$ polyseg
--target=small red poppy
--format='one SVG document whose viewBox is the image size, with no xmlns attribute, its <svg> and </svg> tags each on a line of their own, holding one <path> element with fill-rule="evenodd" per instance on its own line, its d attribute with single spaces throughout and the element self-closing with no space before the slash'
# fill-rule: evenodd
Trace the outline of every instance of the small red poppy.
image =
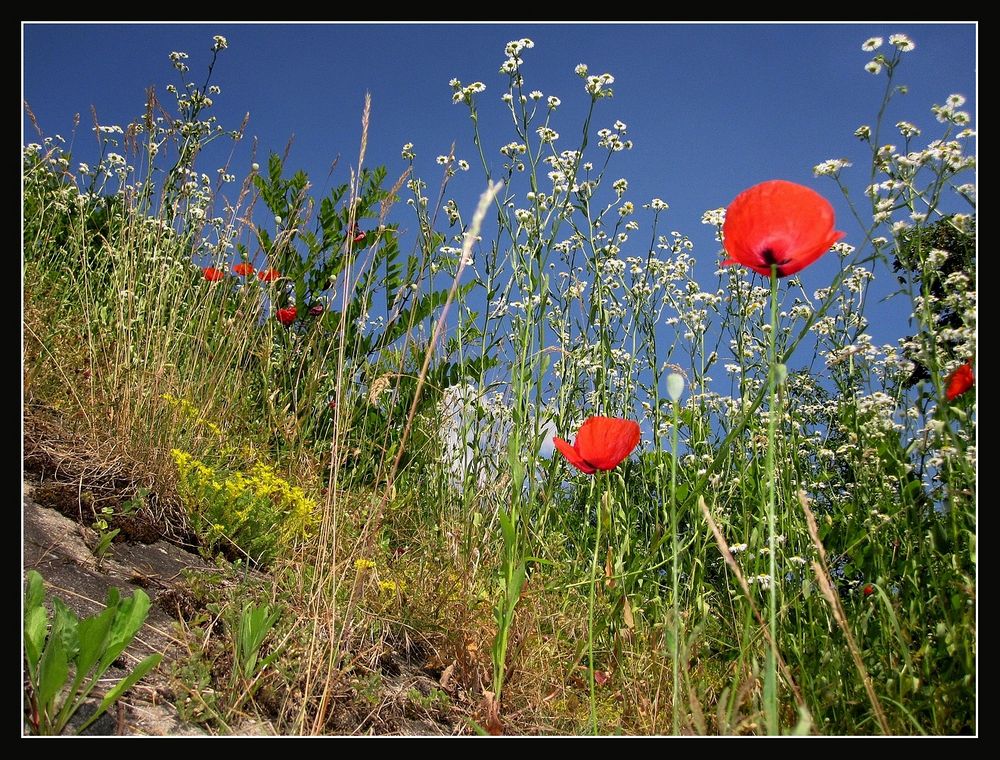
<svg viewBox="0 0 1000 760">
<path fill-rule="evenodd" d="M 272 282 L 280 278 L 281 274 L 278 270 L 271 268 L 259 271 L 257 274 L 258 278 L 263 282 Z"/>
<path fill-rule="evenodd" d="M 359 243 L 365 240 L 367 233 L 359 228 L 357 224 L 353 224 L 351 228 L 351 233 L 352 239 L 354 243 Z"/>
<path fill-rule="evenodd" d="M 972 367 L 971 362 L 966 362 L 950 375 L 947 382 L 946 397 L 949 402 L 954 400 L 968 391 L 973 387 L 975 380 Z"/>
<path fill-rule="evenodd" d="M 572 445 L 558 437 L 553 437 L 553 443 L 572 465 L 586 474 L 593 474 L 598 470 L 611 470 L 626 458 L 639 443 L 641 435 L 639 426 L 636 422 L 624 419 L 595 416 L 587 419 L 580 428 L 575 441 Z"/>
<path fill-rule="evenodd" d="M 239 276 L 247 277 L 252 276 L 255 272 L 254 267 L 247 262 L 242 262 L 232 267 L 232 271 Z"/>
<path fill-rule="evenodd" d="M 309 312 L 310 316 L 317 317 L 322 315 L 324 311 L 324 306 L 321 304 L 315 304 L 309 308 Z"/>
<path fill-rule="evenodd" d="M 224 271 L 211 266 L 202 268 L 204 279 L 211 282 L 215 282 L 224 279 L 225 275 Z"/>
<path fill-rule="evenodd" d="M 277 317 L 281 324 L 287 327 L 291 325 L 295 320 L 297 316 L 297 309 L 294 305 L 290 307 L 282 308 L 277 309 L 276 313 Z"/>
<path fill-rule="evenodd" d="M 863 595 L 867 597 L 874 593 L 874 588 L 872 584 L 866 584 L 863 588 Z"/>
<path fill-rule="evenodd" d="M 772 265 L 777 265 L 777 275 L 783 277 L 796 273 L 812 263 L 829 250 L 845 233 L 834 229 L 835 220 L 833 207 L 827 200 L 810 188 L 784 180 L 771 180 L 754 186 L 740 193 L 728 207 L 723 228 L 724 246 L 729 256 L 722 265 L 740 264 L 765 276 L 770 276 Z"/>
</svg>

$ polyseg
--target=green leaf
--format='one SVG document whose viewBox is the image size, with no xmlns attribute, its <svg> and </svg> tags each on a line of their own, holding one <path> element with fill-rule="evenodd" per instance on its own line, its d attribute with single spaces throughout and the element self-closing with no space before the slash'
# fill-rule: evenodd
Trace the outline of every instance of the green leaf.
<svg viewBox="0 0 1000 760">
<path fill-rule="evenodd" d="M 105 670 L 124 650 L 142 626 L 148 613 L 150 602 L 148 596 L 140 589 L 136 589 L 132 597 L 117 602 L 117 610 L 112 623 L 108 641 L 108 646 L 98 665 L 100 669 Z M 108 593 L 109 607 L 112 606 L 112 598 L 118 596 L 117 589 L 111 588 Z"/>
<path fill-rule="evenodd" d="M 81 732 L 99 717 L 126 691 L 138 682 L 141 678 L 161 661 L 162 654 L 157 653 L 149 656 L 142 661 L 124 678 L 108 692 L 93 715 L 77 730 Z"/>
<path fill-rule="evenodd" d="M 58 598 L 52 598 L 54 613 L 51 636 L 62 638 L 63 647 L 67 660 L 71 661 L 75 659 L 79 646 L 77 627 L 79 621 L 75 614 Z"/>
<path fill-rule="evenodd" d="M 44 604 L 44 584 L 41 575 L 36 571 L 32 570 L 27 573 L 27 586 L 25 594 L 24 643 L 30 677 L 34 679 L 38 664 L 45 641 L 48 621 L 48 614 Z"/>
<path fill-rule="evenodd" d="M 24 634 L 25 652 L 28 662 L 29 675 L 34 678 L 45 641 L 47 625 L 47 615 L 44 607 L 37 607 L 26 614 Z"/>
<path fill-rule="evenodd" d="M 41 575 L 36 570 L 30 570 L 27 574 L 27 586 L 25 598 L 25 608 L 26 612 L 43 606 L 44 598 L 44 583 Z"/>
<path fill-rule="evenodd" d="M 505 547 L 513 547 L 515 538 L 513 525 L 511 519 L 503 509 L 498 511 L 498 516 L 500 523 Z"/>
<path fill-rule="evenodd" d="M 522 587 L 526 577 L 526 570 L 524 562 L 520 562 L 514 569 L 510 582 L 507 589 L 507 615 L 508 623 L 512 621 L 514 609 L 519 599 Z"/>
<path fill-rule="evenodd" d="M 39 665 L 38 687 L 37 698 L 40 713 L 50 713 L 49 708 L 68 677 L 68 663 L 62 637 L 53 634 L 49 639 Z"/>
<path fill-rule="evenodd" d="M 77 683 L 81 682 L 86 674 L 92 669 L 106 649 L 110 630 L 116 611 L 114 607 L 107 607 L 99 614 L 80 621 L 77 629 L 79 640 L 79 651 L 76 658 L 77 673 L 76 677 Z"/>
</svg>

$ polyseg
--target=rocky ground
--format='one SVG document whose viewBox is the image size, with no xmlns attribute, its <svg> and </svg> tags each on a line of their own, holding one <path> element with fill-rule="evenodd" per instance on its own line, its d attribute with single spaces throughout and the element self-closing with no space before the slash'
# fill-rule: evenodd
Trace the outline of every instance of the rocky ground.
<svg viewBox="0 0 1000 760">
<path fill-rule="evenodd" d="M 100 735 L 204 735 L 203 728 L 181 719 L 176 706 L 176 683 L 171 683 L 171 665 L 187 654 L 187 649 L 177 637 L 177 621 L 191 619 L 197 604 L 185 582 L 186 571 L 211 572 L 214 568 L 198 555 L 160 537 L 160 532 L 141 524 L 124 525 L 120 540 L 102 560 L 94 555 L 99 535 L 88 526 L 93 517 L 85 515 L 87 499 L 75 485 L 50 481 L 40 483 L 27 476 L 23 481 L 23 571 L 37 570 L 45 580 L 46 598 L 59 597 L 81 618 L 101 611 L 109 587 L 117 587 L 124 597 L 142 587 L 152 602 L 145 625 L 117 664 L 112 666 L 96 690 L 101 693 L 125 676 L 128 668 L 155 651 L 163 654 L 163 661 L 84 733 Z M 447 682 L 449 672 L 428 671 L 426 657 L 391 654 L 380 666 L 381 691 L 373 704 L 343 694 L 329 729 L 334 733 L 449 734 L 462 726 L 446 709 L 430 711 L 412 702 L 413 693 L 430 694 L 434 688 L 454 692 Z M 235 735 L 272 735 L 277 732 L 267 721 L 247 720 L 231 727 Z M 72 732 L 87 716 L 84 709 L 67 731 Z"/>
<path fill-rule="evenodd" d="M 173 624 L 188 599 L 180 581 L 184 569 L 207 567 L 199 557 L 163 540 L 150 543 L 126 542 L 115 544 L 109 555 L 99 562 L 91 549 L 98 543 L 95 531 L 64 515 L 57 507 L 66 508 L 64 488 L 23 481 L 23 570 L 35 569 L 44 577 L 47 597 L 58 596 L 81 618 L 102 610 L 108 588 L 116 586 L 125 597 L 141 587 L 149 595 L 152 605 L 144 627 L 123 656 L 131 666 L 154 651 L 164 653 L 164 663 L 181 653 L 180 643 L 173 636 Z M 165 667 L 161 664 L 129 692 L 120 702 L 91 726 L 86 733 L 111 734 L 179 735 L 202 733 L 199 729 L 181 722 L 169 696 Z M 107 675 L 109 686 L 126 674 L 123 668 L 112 666 Z"/>
</svg>

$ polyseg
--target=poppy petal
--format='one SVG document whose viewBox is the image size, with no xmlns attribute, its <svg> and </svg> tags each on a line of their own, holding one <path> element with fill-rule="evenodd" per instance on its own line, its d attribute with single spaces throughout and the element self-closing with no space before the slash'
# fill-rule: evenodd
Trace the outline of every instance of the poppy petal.
<svg viewBox="0 0 1000 760">
<path fill-rule="evenodd" d="M 591 417 L 584 423 L 579 432 L 575 444 L 576 450 L 586 462 L 597 469 L 604 470 L 612 470 L 625 459 L 638 444 L 641 437 L 639 425 L 630 420 L 602 417 Z"/>
<path fill-rule="evenodd" d="M 723 228 L 724 246 L 728 256 L 723 265 L 741 264 L 765 276 L 770 276 L 772 265 L 777 265 L 777 274 L 782 277 L 794 274 L 814 262 L 830 249 L 845 233 L 834 229 L 835 217 L 832 204 L 810 188 L 783 180 L 770 180 L 741 192 L 728 207 Z"/>
<path fill-rule="evenodd" d="M 974 386 L 974 375 L 971 363 L 967 362 L 961 366 L 949 376 L 946 392 L 946 397 L 949 402 L 954 400 L 968 391 Z"/>
<path fill-rule="evenodd" d="M 564 440 L 558 437 L 553 437 L 553 442 L 556 447 L 572 465 L 586 474 L 594 474 L 597 469 L 584 460 L 573 446 Z"/>
</svg>

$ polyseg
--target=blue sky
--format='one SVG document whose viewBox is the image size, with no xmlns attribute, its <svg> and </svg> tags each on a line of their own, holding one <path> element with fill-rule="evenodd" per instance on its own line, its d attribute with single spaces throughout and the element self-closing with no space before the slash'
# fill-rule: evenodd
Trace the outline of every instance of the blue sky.
<svg viewBox="0 0 1000 760">
<path fill-rule="evenodd" d="M 248 138 L 256 137 L 261 165 L 270 150 L 281 151 L 294 134 L 289 169 L 304 169 L 321 190 L 333 159 L 342 156 L 332 182 L 344 182 L 357 156 L 363 98 L 370 91 L 373 99 L 367 165 L 386 164 L 390 180 L 406 168 L 399 151 L 404 142 L 415 143 L 417 171 L 433 188 L 440 172 L 433 159 L 457 142 L 456 155 L 475 164 L 467 109 L 451 104 L 450 78 L 485 82 L 488 91 L 478 97 L 487 157 L 500 167 L 499 147 L 513 139 L 501 96 L 507 81 L 498 71 L 506 41 L 530 36 L 536 47 L 523 53 L 526 86 L 563 101 L 552 126 L 575 141 L 589 100 L 573 67 L 586 62 L 592 73 L 609 72 L 615 76 L 614 98 L 598 103 L 594 129 L 625 121 L 636 148 L 616 156 L 611 174 L 629 178 L 629 197 L 638 205 L 658 196 L 671 205 L 665 224 L 693 238 L 702 282 L 710 284 L 720 248 L 700 219 L 705 210 L 727 205 L 740 190 L 765 179 L 782 178 L 812 186 L 834 202 L 847 241 L 857 244 L 862 236 L 831 180 L 813 177 L 812 166 L 830 157 L 855 160 L 845 175 L 858 203 L 868 175 L 864 146 L 852 135 L 858 125 L 874 123 L 885 80 L 867 73 L 861 44 L 867 37 L 906 33 L 917 45 L 903 63 L 897 80 L 910 91 L 893 102 L 886 123 L 907 119 L 923 129 L 922 146 L 940 130 L 929 109 L 954 92 L 968 97 L 965 109 L 975 114 L 976 27 L 971 24 L 479 24 L 400 24 L 246 25 L 222 23 L 177 25 L 26 24 L 23 36 L 24 96 L 46 134 L 71 135 L 73 114 L 81 113 L 73 158 L 92 161 L 96 154 L 89 109 L 94 105 L 102 124 L 125 124 L 141 113 L 147 87 L 155 84 L 162 100 L 166 84 L 179 81 L 167 58 L 171 50 L 188 52 L 193 80 L 201 82 L 215 33 L 226 36 L 230 47 L 221 53 L 212 80 L 222 88 L 213 108 L 224 126 L 236 128 L 249 110 Z M 454 178 L 451 189 L 468 217 L 485 180 L 475 169 Z M 831 255 L 801 274 L 808 290 L 828 284 L 837 263 Z M 893 342 L 906 326 L 890 301 L 877 342 Z M 236 147 L 231 167 L 241 179 L 250 167 L 250 138 Z M 24 118 L 24 142 L 38 139 Z M 213 175 L 212 154 L 201 170 Z M 412 217 L 402 216 L 402 227 L 413 229 Z"/>
</svg>

